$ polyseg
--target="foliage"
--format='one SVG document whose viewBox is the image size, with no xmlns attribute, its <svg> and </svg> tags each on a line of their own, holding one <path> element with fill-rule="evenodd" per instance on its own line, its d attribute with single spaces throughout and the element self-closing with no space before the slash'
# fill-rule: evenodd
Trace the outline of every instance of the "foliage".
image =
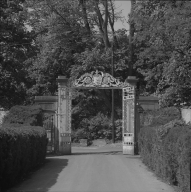
<svg viewBox="0 0 191 192">
<path fill-rule="evenodd" d="M 183 191 L 187 191 L 189 190 L 191 175 L 190 176 L 191 170 L 191 163 L 190 165 L 191 159 L 191 148 L 190 150 L 191 142 L 191 135 L 189 131 L 189 134 L 184 133 L 178 140 L 177 145 L 177 154 L 181 154 L 179 155 L 178 156 L 178 164 L 179 166 L 177 170 L 177 178 L 179 185 L 182 190 Z"/>
<path fill-rule="evenodd" d="M 0 129 L 0 181 L 1 185 L 0 186 L 0 190 L 4 190 L 11 187 L 20 181 L 31 171 L 42 165 L 44 162 L 46 154 L 47 142 L 46 134 L 45 130 L 41 127 L 28 126 L 18 125 L 17 126 L 13 125 L 3 125 Z"/>
<path fill-rule="evenodd" d="M 35 48 L 32 43 L 32 37 L 31 33 L 27 30 L 25 26 L 26 18 L 26 12 L 22 5 L 24 1 L 22 0 L 17 0 L 15 1 L 1 1 L 0 4 L 1 9 L 0 10 L 1 19 L 0 22 L 0 29 L 1 27 L 0 34 L 0 107 L 7 109 L 14 105 L 19 104 L 25 104 L 27 101 L 27 96 L 26 91 L 31 85 L 31 81 L 28 77 L 27 67 L 24 63 L 24 61 L 32 56 L 35 52 Z"/>
<path fill-rule="evenodd" d="M 191 147 L 191 127 L 184 124 L 183 120 L 177 119 L 177 115 L 173 115 L 167 117 L 165 121 L 162 124 L 161 119 L 165 119 L 160 116 L 155 116 L 155 120 L 159 117 L 158 123 L 152 123 L 142 128 L 141 127 L 139 138 L 139 146 L 140 154 L 142 158 L 142 161 L 160 177 L 169 181 L 171 184 L 178 185 L 180 189 L 184 192 L 188 192 L 190 184 L 190 173 Z"/>
<path fill-rule="evenodd" d="M 82 39 L 83 35 L 83 29 L 80 25 L 79 19 L 74 12 L 77 11 L 75 7 L 71 6 L 73 2 L 65 1 L 59 1 L 54 2 L 48 1 L 27 1 L 26 7 L 30 8 L 32 10 L 28 13 L 29 15 L 29 23 L 33 29 L 36 35 L 35 43 L 39 48 L 39 53 L 32 58 L 27 61 L 30 66 L 28 70 L 30 71 L 30 76 L 35 82 L 34 86 L 29 89 L 28 94 L 32 96 L 35 95 L 53 95 L 57 90 L 56 81 L 57 75 L 62 75 L 70 77 L 70 71 L 71 65 L 74 65 L 74 61 L 73 54 L 77 53 L 82 50 L 86 43 L 83 43 Z"/>
<path fill-rule="evenodd" d="M 140 78 L 140 89 L 143 94 L 150 94 L 154 93 L 160 97 L 161 106 L 171 106 L 176 105 L 177 107 L 190 104 L 190 55 L 190 18 L 191 20 L 190 11 L 191 3 L 188 1 L 160 1 L 156 0 L 136 2 L 132 0 L 132 11 L 129 18 L 130 30 L 131 35 L 127 36 L 125 29 L 115 30 L 115 22 L 121 19 L 120 14 L 115 7 L 114 0 L 82 0 L 38 0 L 18 0 L 14 1 L 1 1 L 1 17 L 1 53 L 0 58 L 1 62 L 0 69 L 0 105 L 7 109 L 16 104 L 21 104 L 32 103 L 35 95 L 54 95 L 57 91 L 57 86 L 56 79 L 60 74 L 72 80 L 87 72 L 97 69 L 110 73 L 111 69 L 111 58 L 112 52 L 111 48 L 114 44 L 114 56 L 115 72 L 114 76 L 124 81 L 130 73 L 133 62 L 133 74 Z M 101 101 L 108 101 L 103 113 L 106 115 L 110 111 L 111 101 L 109 92 L 98 91 L 101 96 Z M 81 91 L 75 98 L 75 106 L 83 106 L 80 104 L 94 96 Z M 31 27 L 31 31 L 25 29 L 27 25 Z M 84 94 L 83 101 L 80 100 L 81 94 Z M 81 121 L 76 118 L 75 121 Z"/>
<path fill-rule="evenodd" d="M 103 2 L 87 1 L 68 0 L 64 1 L 59 0 L 55 1 L 46 1 L 42 0 L 38 1 L 32 0 L 28 0 L 25 5 L 26 7 L 32 9 L 28 14 L 28 22 L 36 34 L 35 44 L 39 47 L 39 53 L 33 58 L 27 61 L 30 65 L 29 72 L 30 70 L 30 77 L 35 80 L 36 84 L 29 90 L 29 94 L 33 95 L 36 94 L 42 95 L 47 94 L 54 94 L 56 91 L 56 79 L 58 75 L 63 75 L 68 77 L 74 77 L 71 73 L 72 68 L 77 68 L 75 56 L 77 54 L 86 53 L 86 49 L 92 51 L 106 35 L 108 39 L 108 34 L 100 36 L 94 28 L 99 23 L 95 9 L 99 12 L 102 10 L 96 4 L 103 4 Z M 104 50 L 104 44 L 101 43 L 102 51 Z M 88 70 L 84 67 L 84 72 Z M 81 63 L 80 67 L 84 65 Z"/>
<path fill-rule="evenodd" d="M 26 8 L 31 9 L 28 13 L 28 24 L 32 27 L 32 31 L 36 34 L 34 44 L 39 48 L 39 52 L 34 57 L 27 60 L 26 62 L 29 67 L 28 69 L 30 78 L 36 83 L 26 92 L 31 98 L 35 95 L 54 95 L 57 91 L 57 85 L 56 78 L 60 75 L 65 76 L 71 80 L 78 78 L 83 74 L 97 69 L 109 73 L 111 72 L 111 44 L 113 41 L 115 52 L 114 58 L 115 66 L 115 76 L 119 77 L 123 82 L 126 78 L 128 68 L 126 62 L 127 60 L 128 44 L 124 42 L 128 39 L 124 29 L 115 31 L 114 27 L 114 23 L 120 17 L 114 6 L 113 1 L 85 1 L 69 0 L 63 1 L 59 0 L 53 1 L 52 0 L 46 1 L 42 0 L 38 1 L 34 0 L 27 0 L 25 4 Z M 97 115 L 98 111 L 109 117 L 111 114 L 111 90 L 80 90 L 75 92 L 73 100 L 73 113 L 72 117 L 73 126 L 73 130 L 80 129 L 79 125 L 82 124 L 82 118 L 86 118 L 89 119 Z M 115 92 L 116 110 L 116 118 L 121 118 L 121 113 L 119 109 L 121 106 L 121 99 L 122 97 L 120 91 L 116 90 Z M 113 37 L 115 33 L 116 38 Z M 108 27 L 111 31 L 107 30 Z M 110 19 L 105 17 L 110 17 Z"/>
<path fill-rule="evenodd" d="M 54 1 L 52 0 L 27 0 L 25 1 L 18 1 L 8 4 L 4 3 L 6 6 L 4 10 L 7 14 L 8 19 L 4 22 L 5 26 L 7 20 L 11 21 L 16 31 L 13 35 L 17 35 L 17 28 L 21 33 L 19 38 L 13 38 L 19 42 L 15 50 L 19 51 L 19 58 L 11 64 L 17 71 L 16 76 L 23 79 L 15 80 L 12 72 L 5 79 L 11 83 L 13 89 L 6 84 L 5 88 L 2 94 L 6 100 L 6 105 L 2 104 L 8 109 L 16 104 L 20 104 L 33 103 L 35 95 L 55 95 L 57 91 L 57 84 L 56 79 L 60 74 L 72 80 L 87 72 L 98 69 L 110 73 L 112 68 L 111 63 L 111 56 L 112 54 L 111 45 L 114 44 L 114 51 L 115 77 L 117 77 L 122 81 L 126 80 L 128 73 L 128 39 L 125 29 L 115 30 L 114 25 L 117 20 L 120 19 L 120 14 L 115 7 L 114 0 L 101 1 L 92 0 L 88 1 L 68 0 L 63 1 L 59 0 Z M 111 91 L 107 90 L 101 90 L 91 91 L 79 91 L 75 96 L 73 104 L 74 108 L 73 122 L 75 122 L 74 126 L 74 130 L 78 128 L 78 124 L 83 120 L 79 119 L 84 117 L 89 119 L 96 115 L 100 111 L 105 115 L 109 117 L 111 112 Z M 120 106 L 121 108 L 121 93 L 116 90 L 116 118 L 119 119 L 121 115 Z M 15 15 L 16 23 L 13 22 L 13 15 L 10 14 L 15 11 Z M 5 39 L 5 43 L 10 46 L 9 39 Z M 30 26 L 31 31 L 26 30 L 26 26 Z M 92 111 L 88 111 L 92 106 L 96 107 Z M 104 103 L 103 109 L 97 107 Z M 12 11 L 6 12 L 9 8 L 10 6 Z M 6 51 L 8 55 L 12 50 L 10 52 Z"/>
<path fill-rule="evenodd" d="M 151 111 L 149 110 L 144 112 L 142 115 L 143 123 L 142 121 L 143 126 L 158 126 L 166 124 L 171 121 L 176 119 L 177 120 L 181 119 L 181 114 L 179 110 L 177 108 L 173 107 L 169 107 L 167 108 L 163 108 L 156 110 Z"/>
<path fill-rule="evenodd" d="M 100 139 L 111 140 L 112 136 L 112 127 L 111 120 L 106 116 L 101 113 L 99 113 L 96 115 L 89 119 L 83 119 L 80 125 L 78 130 L 74 131 L 73 130 L 72 139 L 74 142 L 78 142 L 80 138 L 81 139 L 88 139 L 92 141 L 93 140 Z M 117 141 L 121 141 L 122 139 L 122 124 L 121 120 L 116 120 L 115 123 L 115 137 Z"/>
<path fill-rule="evenodd" d="M 16 106 L 12 107 L 8 113 L 4 116 L 3 120 L 3 124 L 20 124 L 34 126 L 42 126 L 43 124 L 43 115 L 41 107 L 37 105 L 32 105 L 34 106 Z"/>
<path fill-rule="evenodd" d="M 153 0 L 151 1 L 139 1 L 136 5 L 134 17 L 134 20 L 136 28 L 136 35 L 134 40 L 136 45 L 137 60 L 136 65 L 139 72 L 143 74 L 147 83 L 145 89 L 146 92 L 151 93 L 155 93 L 160 97 L 162 106 L 173 106 L 190 105 L 190 78 L 191 46 L 190 42 L 191 34 L 191 28 L 190 24 L 191 20 L 190 12 L 191 2 L 187 1 L 163 1 Z"/>
</svg>

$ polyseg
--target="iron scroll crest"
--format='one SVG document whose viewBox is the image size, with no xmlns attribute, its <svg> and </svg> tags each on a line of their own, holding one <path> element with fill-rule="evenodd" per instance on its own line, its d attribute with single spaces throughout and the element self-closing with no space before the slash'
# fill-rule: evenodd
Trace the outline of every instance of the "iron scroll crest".
<svg viewBox="0 0 191 192">
<path fill-rule="evenodd" d="M 130 85 L 126 81 L 125 83 L 121 82 L 120 81 L 109 74 L 108 73 L 104 73 L 100 71 L 97 70 L 90 73 L 86 73 L 83 75 L 78 79 L 77 79 L 73 82 L 73 86 L 76 87 L 104 87 L 102 88 L 111 87 L 117 87 L 122 88 Z"/>
</svg>

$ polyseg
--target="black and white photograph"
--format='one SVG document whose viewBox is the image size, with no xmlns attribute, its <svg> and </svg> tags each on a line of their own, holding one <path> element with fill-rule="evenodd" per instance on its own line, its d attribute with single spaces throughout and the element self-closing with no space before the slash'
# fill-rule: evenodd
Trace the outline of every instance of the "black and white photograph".
<svg viewBox="0 0 191 192">
<path fill-rule="evenodd" d="M 0 0 L 0 192 L 191 192 L 191 1 L 181 0 Z"/>
</svg>

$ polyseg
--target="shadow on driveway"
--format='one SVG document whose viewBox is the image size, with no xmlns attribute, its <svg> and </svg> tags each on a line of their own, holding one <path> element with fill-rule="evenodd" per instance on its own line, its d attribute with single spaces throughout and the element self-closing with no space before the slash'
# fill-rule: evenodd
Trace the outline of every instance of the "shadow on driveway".
<svg viewBox="0 0 191 192">
<path fill-rule="evenodd" d="M 17 185 L 11 189 L 7 190 L 7 192 L 37 192 L 35 191 L 42 192 L 48 192 L 49 189 L 55 184 L 56 184 L 59 174 L 68 164 L 68 160 L 60 156 L 56 157 L 57 156 L 53 157 L 47 157 L 44 165 L 39 169 L 34 172 L 30 173 L 24 180 Z"/>
</svg>

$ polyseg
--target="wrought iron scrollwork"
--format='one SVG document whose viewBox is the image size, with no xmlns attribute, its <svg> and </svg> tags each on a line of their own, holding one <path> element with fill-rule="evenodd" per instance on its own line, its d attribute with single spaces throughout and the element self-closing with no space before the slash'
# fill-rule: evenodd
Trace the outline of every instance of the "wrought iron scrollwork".
<svg viewBox="0 0 191 192">
<path fill-rule="evenodd" d="M 96 70 L 90 73 L 86 73 L 80 77 L 81 78 L 75 80 L 73 84 L 74 87 L 104 87 L 102 88 L 111 87 L 118 87 L 120 88 L 128 86 L 129 84 L 125 82 L 126 83 L 124 83 L 110 75 L 111 74 L 101 72 Z"/>
</svg>

